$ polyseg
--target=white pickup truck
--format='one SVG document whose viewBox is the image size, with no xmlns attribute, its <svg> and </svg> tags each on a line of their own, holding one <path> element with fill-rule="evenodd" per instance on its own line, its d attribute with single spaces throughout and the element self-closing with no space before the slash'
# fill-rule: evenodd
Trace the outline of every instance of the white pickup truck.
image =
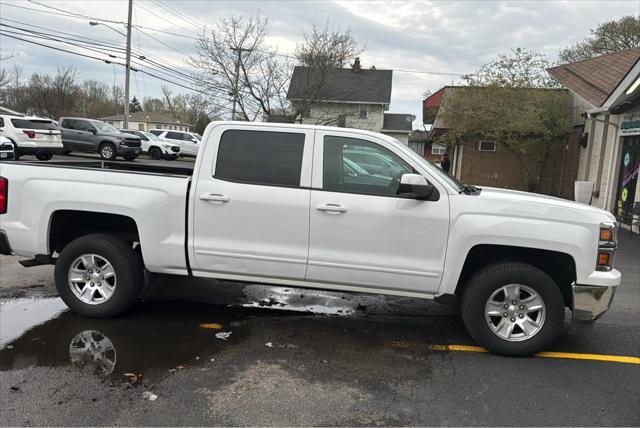
<svg viewBox="0 0 640 428">
<path fill-rule="evenodd" d="M 136 302 L 145 272 L 191 276 L 443 300 L 459 297 L 463 321 L 472 337 L 492 352 L 509 355 L 528 355 L 547 348 L 562 330 L 566 307 L 580 320 L 594 320 L 607 311 L 622 275 L 612 265 L 617 240 L 614 216 L 600 209 L 556 198 L 521 192 L 463 185 L 389 136 L 359 130 L 315 126 L 215 121 L 208 126 L 194 168 L 162 167 L 116 162 L 0 162 L 0 253 L 32 257 L 21 262 L 25 266 L 55 262 L 55 280 L 60 296 L 75 313 L 92 317 L 113 317 Z"/>
</svg>

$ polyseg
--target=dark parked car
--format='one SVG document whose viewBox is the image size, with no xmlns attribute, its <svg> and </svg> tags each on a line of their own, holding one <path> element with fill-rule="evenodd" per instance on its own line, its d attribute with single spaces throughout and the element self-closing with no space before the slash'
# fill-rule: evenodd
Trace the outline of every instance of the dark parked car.
<svg viewBox="0 0 640 428">
<path fill-rule="evenodd" d="M 103 159 L 110 160 L 114 160 L 117 156 L 121 156 L 126 160 L 134 160 L 141 152 L 141 142 L 140 137 L 133 135 L 120 132 L 110 124 L 97 120 L 82 118 L 60 118 L 59 127 L 62 133 L 62 140 L 65 154 L 75 151 L 91 152 L 100 154 Z"/>
</svg>

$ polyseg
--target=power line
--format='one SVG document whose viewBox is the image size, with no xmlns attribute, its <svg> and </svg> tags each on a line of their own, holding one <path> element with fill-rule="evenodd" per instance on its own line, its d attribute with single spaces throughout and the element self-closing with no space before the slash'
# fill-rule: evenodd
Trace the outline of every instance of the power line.
<svg viewBox="0 0 640 428">
<path fill-rule="evenodd" d="M 167 4 L 165 4 L 159 0 L 151 0 L 166 10 L 181 17 L 186 21 L 199 28 L 206 30 L 206 26 L 201 23 L 195 19 L 184 13 L 172 7 Z"/>
<path fill-rule="evenodd" d="M 28 34 L 28 37 L 34 37 L 62 43 L 66 43 L 78 47 L 83 48 L 107 55 L 114 58 L 123 59 L 122 57 L 117 57 L 111 53 L 96 50 L 94 47 L 99 47 L 111 51 L 115 51 L 120 53 L 125 52 L 125 48 L 117 46 L 109 45 L 98 42 L 85 41 L 76 37 L 67 37 L 49 33 L 32 30 L 27 30 L 20 27 L 16 27 L 0 22 L 0 26 L 3 26 L 15 29 Z M 160 68 L 167 70 L 167 72 L 177 75 L 178 78 L 184 78 L 196 81 L 193 75 L 183 72 L 167 66 L 157 61 L 163 61 L 152 55 L 141 51 L 135 52 L 134 58 L 137 62 L 146 61 Z M 10 33 L 26 36 L 26 34 L 5 30 Z M 1 21 L 6 18 L 0 18 Z M 12 22 L 19 22 L 12 20 Z"/>
<path fill-rule="evenodd" d="M 153 15 L 160 19 L 164 20 L 166 22 L 173 25 L 179 25 L 174 22 L 172 22 L 166 18 L 160 15 L 145 7 L 141 4 L 136 2 L 135 6 L 140 8 Z M 187 30 L 188 31 L 192 31 L 187 29 L 184 27 L 180 27 L 182 28 Z"/>
<path fill-rule="evenodd" d="M 18 40 L 28 43 L 71 54 L 90 59 L 101 61 L 110 64 L 125 66 L 125 64 L 115 61 L 96 57 L 78 52 L 76 52 L 66 49 L 45 44 L 15 36 L 6 33 L 6 30 L 0 30 L 0 36 L 2 36 Z M 207 95 L 207 92 L 203 91 L 157 75 L 142 69 L 131 68 L 132 71 L 136 72 L 140 72 L 155 78 L 192 91 Z"/>
<path fill-rule="evenodd" d="M 40 3 L 36 1 L 32 0 L 28 0 L 29 2 L 37 5 L 43 7 L 57 11 L 65 14 L 74 16 L 87 19 L 96 19 L 89 16 L 69 11 L 52 6 Z M 121 24 L 127 24 L 125 22 L 103 19 L 99 19 L 100 21 Z"/>
</svg>

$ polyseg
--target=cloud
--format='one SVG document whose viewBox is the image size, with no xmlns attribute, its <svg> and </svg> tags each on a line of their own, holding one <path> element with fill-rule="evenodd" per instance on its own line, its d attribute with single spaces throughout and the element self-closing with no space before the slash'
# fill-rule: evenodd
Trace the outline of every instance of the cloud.
<svg viewBox="0 0 640 428">
<path fill-rule="evenodd" d="M 555 58 L 559 50 L 583 39 L 593 27 L 599 23 L 637 12 L 637 3 L 624 1 L 523 1 L 515 2 L 363 1 L 243 1 L 219 2 L 183 0 L 179 2 L 161 2 L 166 8 L 152 2 L 135 2 L 134 23 L 162 31 L 134 31 L 133 45 L 175 67 L 184 67 L 185 54 L 195 54 L 193 39 L 168 35 L 163 31 L 194 37 L 203 30 L 195 22 L 210 27 L 217 19 L 234 15 L 251 15 L 257 12 L 269 19 L 270 29 L 268 43 L 285 53 L 292 53 L 303 32 L 310 30 L 313 25 L 350 28 L 355 38 L 367 46 L 362 58 L 363 65 L 383 68 L 454 73 L 472 72 L 496 55 L 519 46 L 525 46 Z M 80 58 L 2 37 L 0 43 L 1 51 L 17 51 L 21 54 L 11 61 L 22 66 L 26 72 L 54 72 L 57 65 L 72 65 L 78 68 L 83 79 L 93 78 L 111 84 L 115 80 L 121 86 L 124 80 L 123 68 Z M 23 7 L 42 8 L 29 3 L 4 1 L 0 8 L 2 17 L 123 45 L 123 37 L 104 26 L 89 27 L 87 19 L 77 19 L 30 11 Z M 456 81 L 454 76 L 406 73 L 394 71 L 391 111 L 411 113 L 420 118 L 422 93 Z M 55 7 L 94 17 L 124 22 L 126 15 L 126 2 L 82 1 L 57 1 Z M 132 93 L 138 96 L 159 96 L 161 82 L 134 72 Z M 110 25 L 122 31 L 124 26 L 115 23 Z M 421 126 L 418 118 L 413 126 Z M 175 87 L 174 92 L 185 91 Z"/>
</svg>

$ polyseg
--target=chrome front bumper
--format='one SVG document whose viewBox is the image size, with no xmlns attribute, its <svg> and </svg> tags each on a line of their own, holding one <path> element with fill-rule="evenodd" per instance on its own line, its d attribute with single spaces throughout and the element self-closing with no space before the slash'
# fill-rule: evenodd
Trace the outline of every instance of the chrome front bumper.
<svg viewBox="0 0 640 428">
<path fill-rule="evenodd" d="M 601 317 L 610 307 L 614 297 L 617 286 L 606 286 L 584 285 L 572 284 L 573 304 L 573 318 L 578 320 L 589 321 L 594 321 Z"/>
</svg>

